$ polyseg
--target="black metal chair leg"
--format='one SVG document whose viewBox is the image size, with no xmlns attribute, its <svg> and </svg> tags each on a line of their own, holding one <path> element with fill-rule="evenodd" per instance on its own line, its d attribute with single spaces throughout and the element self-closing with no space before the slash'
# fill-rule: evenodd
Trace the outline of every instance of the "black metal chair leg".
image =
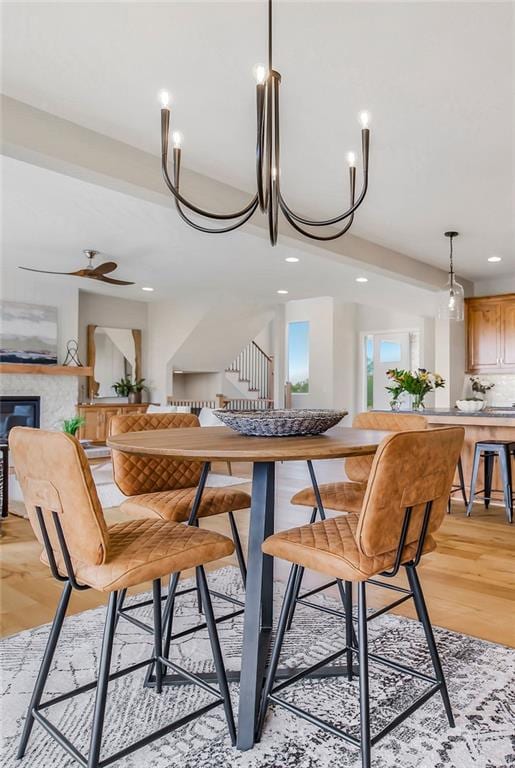
<svg viewBox="0 0 515 768">
<path fill-rule="evenodd" d="M 293 565 L 291 569 L 284 596 L 280 614 L 274 643 L 265 681 L 257 720 L 256 735 L 256 741 L 260 740 L 268 705 L 268 697 L 272 690 L 279 661 L 283 642 L 288 623 L 291 605 L 295 598 L 295 591 L 298 577 L 299 565 Z"/>
<path fill-rule="evenodd" d="M 478 478 L 480 461 L 480 451 L 476 449 L 474 455 L 472 475 L 471 482 L 470 490 L 469 501 L 467 508 L 467 516 L 471 516 L 475 493 L 476 493 L 477 482 Z"/>
<path fill-rule="evenodd" d="M 299 596 L 305 569 L 299 566 L 298 571 L 296 577 L 296 581 L 294 589 L 294 595 L 290 605 L 289 615 L 287 621 L 286 630 L 289 631 L 292 625 Z"/>
<path fill-rule="evenodd" d="M 246 586 L 247 570 L 240 537 L 236 521 L 232 511 L 228 513 L 233 541 L 235 545 L 236 555 L 244 588 Z"/>
<path fill-rule="evenodd" d="M 197 597 L 198 613 L 201 614 L 203 613 L 202 598 L 200 587 L 197 576 L 196 577 L 196 587 Z M 198 519 L 197 519 L 192 523 L 196 528 L 200 527 Z"/>
<path fill-rule="evenodd" d="M 353 676 L 353 656 L 352 647 L 354 646 L 355 636 L 353 629 L 352 617 L 353 615 L 353 586 L 351 581 L 345 581 L 345 607 L 346 629 L 346 643 L 347 649 L 346 653 L 347 673 L 347 679 L 352 682 Z"/>
<path fill-rule="evenodd" d="M 98 768 L 99 764 L 108 685 L 108 681 L 112 655 L 113 642 L 115 630 L 118 596 L 118 592 L 112 592 L 109 598 L 103 638 L 94 712 L 89 754 L 88 757 L 87 768 Z"/>
<path fill-rule="evenodd" d="M 120 616 L 120 612 L 123 607 L 125 600 L 127 592 L 126 587 L 119 592 L 117 604 L 115 624 L 115 631 L 119 621 Z"/>
<path fill-rule="evenodd" d="M 511 459 L 511 455 L 509 450 L 507 447 L 499 452 L 499 458 L 503 488 L 504 502 L 508 523 L 513 523 L 513 489 L 512 482 Z"/>
<path fill-rule="evenodd" d="M 153 580 L 153 605 L 154 627 L 154 645 L 155 667 L 155 677 L 156 681 L 155 690 L 159 695 L 162 691 L 162 683 L 163 667 L 159 660 L 163 655 L 162 628 L 161 597 L 161 583 L 160 579 Z"/>
<path fill-rule="evenodd" d="M 464 477 L 463 466 L 461 456 L 458 461 L 458 473 L 460 485 L 461 492 L 463 500 L 465 507 L 469 506 L 468 505 L 468 501 L 466 493 Z"/>
<path fill-rule="evenodd" d="M 368 665 L 368 640 L 367 623 L 366 600 L 366 582 L 359 582 L 358 587 L 358 644 L 359 678 L 360 722 L 361 750 L 362 768 L 371 768 L 371 743 L 370 720 L 369 684 Z"/>
<path fill-rule="evenodd" d="M 492 479 L 494 460 L 494 454 L 485 451 L 484 458 L 484 506 L 488 510 L 491 498 Z"/>
<path fill-rule="evenodd" d="M 450 727 L 454 727 L 455 724 L 446 683 L 431 624 L 421 586 L 415 566 L 411 565 L 406 565 L 406 571 L 409 583 L 420 620 L 423 626 L 430 655 L 436 677 L 441 686 L 441 693 L 445 709 Z"/>
<path fill-rule="evenodd" d="M 72 590 L 71 582 L 66 582 L 58 605 L 48 639 L 36 682 L 29 706 L 16 758 L 20 759 L 24 756 L 26 748 L 34 723 L 33 710 L 40 704 L 46 682 L 53 659 L 68 606 Z"/>
<path fill-rule="evenodd" d="M 206 578 L 204 568 L 200 566 L 196 568 L 197 581 L 201 591 L 204 607 L 205 618 L 208 630 L 218 683 L 223 701 L 227 723 L 232 745 L 235 746 L 236 742 L 236 730 L 232 706 L 224 663 L 219 641 L 213 609 Z"/>
</svg>

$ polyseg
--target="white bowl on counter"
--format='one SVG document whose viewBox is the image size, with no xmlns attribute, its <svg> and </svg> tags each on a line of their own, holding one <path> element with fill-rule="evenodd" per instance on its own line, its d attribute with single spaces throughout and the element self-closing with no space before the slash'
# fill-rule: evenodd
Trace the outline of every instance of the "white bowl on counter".
<svg viewBox="0 0 515 768">
<path fill-rule="evenodd" d="M 456 405 L 459 410 L 465 413 L 476 413 L 484 409 L 485 404 L 485 400 L 457 400 Z"/>
</svg>

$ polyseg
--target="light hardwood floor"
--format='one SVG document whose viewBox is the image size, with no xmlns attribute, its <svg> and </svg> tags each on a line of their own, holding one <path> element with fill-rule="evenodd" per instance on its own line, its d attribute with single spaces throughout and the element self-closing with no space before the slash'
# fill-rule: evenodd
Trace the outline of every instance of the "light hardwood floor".
<svg viewBox="0 0 515 768">
<path fill-rule="evenodd" d="M 487 513 L 477 504 L 472 518 L 465 518 L 463 505 L 456 500 L 451 515 L 447 516 L 437 536 L 439 549 L 424 558 L 421 564 L 420 573 L 433 624 L 449 629 L 515 647 L 515 526 L 506 524 L 503 509 L 495 505 Z M 40 547 L 35 540 L 27 520 L 11 515 L 1 523 L 1 602 L 2 634 L 7 635 L 51 621 L 61 588 L 51 577 L 47 567 L 39 562 Z M 295 491 L 309 484 L 306 465 L 300 461 L 277 465 L 277 503 L 276 528 L 281 529 L 305 523 L 309 515 L 308 509 L 290 506 L 289 500 Z M 73 594 L 70 613 L 75 613 L 105 603 L 106 597 L 91 590 Z M 342 478 L 341 461 L 315 462 L 319 482 Z M 370 605 L 381 606 L 392 599 L 391 591 L 370 588 Z M 202 525 L 228 533 L 230 525 L 224 516 L 203 521 Z M 248 511 L 236 513 L 245 544 L 248 521 Z M 249 477 L 249 465 L 233 464 L 233 475 Z M 415 617 L 410 601 L 395 610 L 398 614 Z M 287 566 L 279 561 L 276 565 L 276 577 L 282 580 L 287 576 Z M 319 580 L 315 574 L 307 574 L 307 585 L 317 584 Z M 108 510 L 108 520 L 121 519 L 119 511 Z M 218 473 L 225 472 L 225 464 L 212 468 Z M 218 567 L 224 561 L 212 564 L 211 569 Z"/>
</svg>

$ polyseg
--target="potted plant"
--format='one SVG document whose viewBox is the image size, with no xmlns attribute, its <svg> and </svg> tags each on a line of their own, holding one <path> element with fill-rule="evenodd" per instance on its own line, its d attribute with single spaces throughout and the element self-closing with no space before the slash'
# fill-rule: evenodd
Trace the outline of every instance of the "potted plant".
<svg viewBox="0 0 515 768">
<path fill-rule="evenodd" d="M 412 410 L 422 410 L 424 407 L 424 399 L 427 394 L 434 390 L 445 386 L 445 381 L 439 374 L 430 372 L 426 369 L 420 367 L 416 371 L 412 371 L 399 369 L 391 369 L 387 371 L 388 378 L 392 381 L 392 385 L 386 388 L 393 396 L 394 403 L 397 403 L 397 399 L 402 392 L 406 392 L 412 396 Z"/>
<path fill-rule="evenodd" d="M 80 416 L 75 416 L 63 421 L 63 432 L 64 432 L 73 436 L 76 436 L 77 431 L 85 424 L 85 419 Z"/>
<path fill-rule="evenodd" d="M 488 392 L 496 385 L 488 380 L 484 380 L 479 377 L 470 377 L 470 380 L 472 388 L 472 392 L 476 395 L 477 394 L 482 396 L 478 398 L 474 397 L 474 399 L 481 399 L 483 403 L 483 408 L 487 406 Z"/>
<path fill-rule="evenodd" d="M 129 403 L 141 403 L 142 397 L 141 393 L 145 387 L 145 379 L 141 378 L 133 381 L 130 377 L 125 377 L 114 383 L 112 387 L 115 391 L 116 395 L 120 397 L 127 397 Z"/>
<path fill-rule="evenodd" d="M 142 392 L 145 388 L 145 379 L 141 378 L 134 381 L 132 385 L 132 391 L 130 392 L 128 397 L 129 403 L 142 403 Z"/>
</svg>

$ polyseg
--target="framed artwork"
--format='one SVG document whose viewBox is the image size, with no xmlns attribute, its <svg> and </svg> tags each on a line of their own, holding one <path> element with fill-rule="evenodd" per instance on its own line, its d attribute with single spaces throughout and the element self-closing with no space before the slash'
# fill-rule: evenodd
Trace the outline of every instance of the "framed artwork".
<svg viewBox="0 0 515 768">
<path fill-rule="evenodd" d="M 57 307 L 52 307 L 8 301 L 0 301 L 0 362 L 9 363 L 40 364 L 57 365 Z"/>
</svg>

